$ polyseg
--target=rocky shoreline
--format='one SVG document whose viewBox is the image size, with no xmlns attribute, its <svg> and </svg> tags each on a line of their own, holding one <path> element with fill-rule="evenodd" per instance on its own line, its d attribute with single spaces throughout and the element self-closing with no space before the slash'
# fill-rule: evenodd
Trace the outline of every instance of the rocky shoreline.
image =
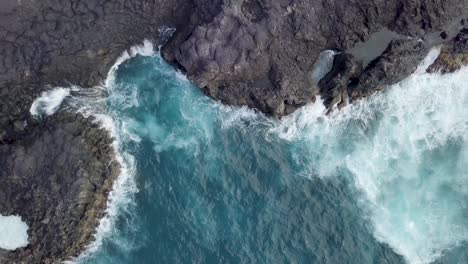
<svg viewBox="0 0 468 264">
<path fill-rule="evenodd" d="M 50 117 L 46 123 L 28 124 L 26 130 L 27 134 L 20 140 L 0 145 L 0 161 L 3 166 L 1 174 L 2 189 L 0 207 L 3 215 L 20 215 L 29 227 L 29 246 L 19 250 L 4 253 L 5 263 L 53 263 L 79 254 L 92 238 L 99 220 L 103 217 L 107 202 L 107 195 L 111 191 L 114 180 L 119 174 L 119 165 L 114 159 L 114 153 L 111 145 L 112 139 L 94 123 L 80 116 L 63 112 Z"/>
<path fill-rule="evenodd" d="M 120 170 L 111 144 L 114 139 L 91 118 L 86 118 L 81 114 L 62 111 L 41 120 L 34 119 L 29 112 L 32 102 L 44 91 L 56 86 L 78 85 L 85 88 L 100 85 L 117 58 L 128 48 L 141 43 L 144 38 L 157 39 L 159 35 L 158 29 L 164 25 L 176 27 L 190 6 L 182 1 L 178 4 L 173 1 L 158 1 L 151 3 L 143 1 L 24 1 L 9 0 L 0 2 L 0 127 L 0 215 L 20 215 L 28 226 L 29 246 L 12 251 L 0 250 L 0 263 L 59 263 L 77 256 L 91 243 L 100 219 L 104 216 L 109 193 Z"/>
<path fill-rule="evenodd" d="M 220 0 L 152 0 L 123 1 L 118 0 L 62 1 L 5 0 L 0 3 L 0 125 L 0 215 L 20 215 L 29 227 L 29 246 L 13 251 L 0 251 L 0 263 L 57 263 L 79 255 L 92 240 L 99 220 L 104 216 L 108 195 L 120 170 L 111 145 L 113 139 L 90 118 L 62 110 L 42 120 L 35 120 L 28 111 L 32 103 L 43 91 L 55 86 L 71 86 L 92 87 L 101 84 L 115 61 L 126 49 L 147 39 L 158 42 L 160 26 L 174 27 L 178 30 L 163 49 L 164 58 L 183 71 L 211 97 L 231 105 L 246 105 L 273 116 L 280 117 L 291 113 L 320 95 L 328 106 L 341 105 L 371 94 L 403 79 L 413 72 L 432 47 L 442 44 L 442 53 L 429 71 L 452 72 L 468 62 L 468 0 L 336 1 L 289 0 L 285 1 L 261 0 L 226 1 Z M 326 49 L 336 52 L 329 72 L 317 83 L 310 77 L 319 57 Z"/>
<path fill-rule="evenodd" d="M 398 82 L 410 75 L 432 47 L 449 42 L 466 28 L 465 20 L 468 15 L 468 2 L 464 0 L 438 1 L 312 1 L 303 0 L 291 1 L 272 1 L 246 0 L 222 5 L 209 23 L 191 25 L 195 29 L 183 32 L 166 48 L 165 57 L 186 72 L 189 78 L 201 87 L 209 95 L 230 105 L 246 105 L 271 115 L 280 117 L 291 113 L 300 107 L 314 100 L 315 96 L 320 94 L 328 107 L 366 96 L 375 92 L 377 87 L 384 87 Z M 338 53 L 332 70 L 316 86 L 310 77 L 317 59 L 324 50 L 334 50 Z M 384 41 L 368 41 L 384 30 L 391 37 Z M 356 52 L 356 46 L 362 46 L 363 53 Z M 375 53 L 370 59 L 362 54 Z"/>
</svg>

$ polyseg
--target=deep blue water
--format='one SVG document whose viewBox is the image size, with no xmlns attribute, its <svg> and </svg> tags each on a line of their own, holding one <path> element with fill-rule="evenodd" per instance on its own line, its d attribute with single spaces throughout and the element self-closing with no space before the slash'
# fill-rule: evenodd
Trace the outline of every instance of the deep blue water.
<svg viewBox="0 0 468 264">
<path fill-rule="evenodd" d="M 396 87 L 392 91 L 328 117 L 323 115 L 321 106 L 309 106 L 284 120 L 274 120 L 244 108 L 226 107 L 210 99 L 157 56 L 145 57 L 137 56 L 120 65 L 106 104 L 106 111 L 116 124 L 120 151 L 131 155 L 129 186 L 135 186 L 138 192 L 127 191 L 124 196 L 130 200 L 119 207 L 112 231 L 105 234 L 98 251 L 83 259 L 83 263 L 339 263 L 427 263 L 435 260 L 444 263 L 468 263 L 467 248 L 463 243 L 468 239 L 468 177 L 465 170 L 468 164 L 467 130 L 468 122 L 468 86 L 459 84 L 466 74 L 450 76 L 451 80 L 428 76 L 415 77 Z M 406 90 L 415 85 L 448 90 L 437 98 L 422 88 Z M 441 98 L 454 100 L 450 104 L 444 103 Z"/>
</svg>

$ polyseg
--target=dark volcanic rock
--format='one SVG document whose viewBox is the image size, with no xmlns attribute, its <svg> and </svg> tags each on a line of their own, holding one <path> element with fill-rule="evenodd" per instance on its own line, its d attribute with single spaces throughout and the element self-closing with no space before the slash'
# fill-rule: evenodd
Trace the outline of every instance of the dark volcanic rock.
<svg viewBox="0 0 468 264">
<path fill-rule="evenodd" d="M 342 53 L 335 56 L 332 69 L 322 78 L 318 84 L 320 94 L 324 97 L 324 104 L 328 107 L 346 100 L 348 97 L 348 92 L 344 89 L 342 89 L 347 87 L 350 80 L 357 80 L 358 75 L 362 70 L 362 66 L 353 56 L 349 54 Z"/>
<path fill-rule="evenodd" d="M 384 85 L 393 84 L 398 82 L 412 73 L 416 71 L 417 67 L 427 54 L 429 49 L 422 40 L 416 39 L 406 40 L 398 39 L 391 42 L 386 50 L 379 57 L 372 61 L 370 63 L 360 74 L 357 78 L 356 83 L 353 83 L 347 86 L 348 90 L 348 93 L 352 99 L 363 97 L 371 94 L 378 90 L 382 90 Z"/>
<path fill-rule="evenodd" d="M 463 20 L 459 23 L 467 27 L 461 30 L 454 38 L 443 47 L 441 53 L 438 58 L 434 63 L 428 70 L 430 72 L 439 72 L 446 73 L 453 72 L 459 69 L 464 65 L 468 65 L 468 20 Z"/>
<path fill-rule="evenodd" d="M 183 38 L 175 38 L 165 52 L 167 58 L 185 70 L 190 78 L 205 90 L 207 94 L 229 104 L 250 106 L 272 115 L 282 116 L 313 100 L 314 96 L 319 93 L 325 96 L 326 102 L 336 102 L 339 95 L 348 90 L 357 97 L 370 93 L 376 88 L 397 82 L 408 76 L 435 43 L 424 39 L 434 33 L 439 34 L 457 17 L 463 15 L 468 16 L 468 0 L 407 0 L 399 1 L 311 0 L 287 0 L 283 1 L 263 0 L 244 0 L 242 1 L 224 1 L 219 13 L 209 22 L 190 26 L 194 29 Z M 348 72 L 335 75 L 340 79 L 332 82 L 340 87 L 333 87 L 328 80 L 326 88 L 315 86 L 309 78 L 314 64 L 322 50 L 333 49 L 347 53 L 359 42 L 365 42 L 375 33 L 384 30 L 391 30 L 401 38 L 390 43 L 383 53 L 360 72 Z M 446 32 L 445 39 L 452 37 Z M 356 59 L 351 63 L 359 63 Z"/>
<path fill-rule="evenodd" d="M 104 79 L 109 69 L 120 54 L 132 45 L 140 44 L 144 38 L 155 40 L 159 37 L 158 29 L 163 25 L 177 27 L 187 23 L 188 13 L 193 5 L 190 1 L 164 0 L 150 1 L 90 0 L 84 1 L 56 0 L 30 1 L 5 0 L 0 3 L 0 215 L 19 214 L 29 225 L 29 245 L 13 252 L 0 250 L 0 263 L 56 263 L 77 255 L 91 242 L 99 219 L 103 216 L 108 193 L 119 170 L 110 146 L 111 140 L 107 133 L 80 115 L 60 113 L 39 122 L 31 117 L 29 111 L 32 101 L 50 86 L 68 86 L 72 84 L 88 87 L 99 85 Z"/>
</svg>

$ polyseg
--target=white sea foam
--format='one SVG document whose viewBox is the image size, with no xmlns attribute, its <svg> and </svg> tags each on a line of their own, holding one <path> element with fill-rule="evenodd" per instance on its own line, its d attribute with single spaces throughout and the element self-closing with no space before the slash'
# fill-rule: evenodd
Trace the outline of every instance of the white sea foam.
<svg viewBox="0 0 468 264">
<path fill-rule="evenodd" d="M 465 169 L 468 165 L 468 77 L 468 67 L 455 73 L 445 75 L 424 73 L 438 55 L 439 49 L 434 49 L 421 64 L 418 71 L 400 83 L 388 88 L 386 92 L 358 101 L 328 115 L 321 99 L 278 121 L 261 117 L 252 110 L 220 106 L 222 127 L 243 126 L 243 121 L 262 122 L 267 128 L 267 137 L 274 135 L 301 147 L 300 162 L 306 161 L 309 165 L 303 175 L 318 175 L 324 177 L 340 174 L 348 174 L 362 193 L 361 204 L 371 211 L 369 218 L 376 238 L 391 247 L 411 264 L 430 263 L 441 256 L 443 252 L 468 240 L 468 223 L 465 218 L 468 205 L 468 175 Z"/>
<path fill-rule="evenodd" d="M 383 242 L 387 243 L 404 256 L 411 263 L 430 263 L 440 255 L 442 251 L 468 239 L 468 224 L 465 217 L 468 198 L 466 191 L 468 187 L 468 175 L 463 167 L 468 166 L 468 110 L 466 106 L 468 102 L 468 69 L 453 74 L 444 76 L 436 75 L 421 75 L 412 77 L 393 88 L 388 95 L 377 98 L 384 107 L 383 114 L 387 116 L 382 119 L 371 140 L 346 157 L 346 166 L 355 176 L 356 181 L 375 207 L 371 219 L 374 224 L 376 237 Z"/>
<path fill-rule="evenodd" d="M 129 59 L 134 57 L 138 55 L 143 56 L 152 56 L 156 54 L 154 44 L 150 41 L 146 39 L 145 39 L 141 45 L 132 46 L 129 50 L 123 52 L 119 58 L 116 61 L 109 71 L 104 86 L 106 87 L 110 87 L 114 84 L 115 80 L 115 74 L 118 69 L 120 65 Z"/>
<path fill-rule="evenodd" d="M 134 178 L 136 167 L 136 162 L 133 156 L 129 153 L 123 150 L 122 145 L 132 141 L 139 141 L 139 137 L 128 131 L 126 121 L 117 115 L 117 113 L 103 111 L 94 105 L 82 106 L 78 111 L 87 116 L 93 116 L 102 127 L 107 130 L 114 139 L 113 147 L 116 154 L 115 158 L 120 165 L 120 174 L 114 184 L 113 189 L 109 195 L 105 217 L 101 219 L 95 235 L 95 239 L 79 257 L 66 263 L 80 263 L 85 261 L 101 248 L 106 238 L 114 236 L 119 231 L 114 228 L 115 222 L 118 216 L 126 212 L 134 201 L 133 196 L 138 190 Z M 155 52 L 153 43 L 145 39 L 142 45 L 135 46 L 124 52 L 110 69 L 104 84 L 104 89 L 106 89 L 109 96 L 106 100 L 122 100 L 120 94 L 114 94 L 116 73 L 120 65 L 129 59 L 138 55 L 145 56 L 154 56 Z M 127 107 L 132 107 L 132 105 L 139 102 L 133 99 Z M 102 100 L 101 104 L 107 102 Z M 125 247 L 122 243 L 120 246 Z"/>
<path fill-rule="evenodd" d="M 219 104 L 219 107 L 223 115 L 221 119 L 222 120 L 221 127 L 225 129 L 233 126 L 238 124 L 242 120 L 253 120 L 257 119 L 258 113 L 257 113 L 253 110 L 247 107 L 235 107 L 227 106 Z"/>
<path fill-rule="evenodd" d="M 373 225 L 375 237 L 380 241 L 389 245 L 410 263 L 430 263 L 442 255 L 444 251 L 468 240 L 468 223 L 466 219 L 468 204 L 468 174 L 466 170 L 468 164 L 468 66 L 453 74 L 426 74 L 425 70 L 432 62 L 438 51 L 436 50 L 429 54 L 416 73 L 400 83 L 388 88 L 386 92 L 348 106 L 328 116 L 323 114 L 322 106 L 314 104 L 307 106 L 270 128 L 270 132 L 286 140 L 293 142 L 306 142 L 309 152 L 304 154 L 310 163 L 309 173 L 317 173 L 323 177 L 339 174 L 349 174 L 363 194 L 363 203 L 372 212 L 369 219 Z"/>
<path fill-rule="evenodd" d="M 122 150 L 121 144 L 125 143 L 126 139 L 122 138 L 121 128 L 117 125 L 120 122 L 115 122 L 112 116 L 105 114 L 93 114 L 97 121 L 103 128 L 107 130 L 114 139 L 113 147 L 116 154 L 115 159 L 120 165 L 120 173 L 117 179 L 114 183 L 113 188 L 109 195 L 105 217 L 101 219 L 95 235 L 95 241 L 89 245 L 87 249 L 77 260 L 84 260 L 99 249 L 102 245 L 105 238 L 111 235 L 115 232 L 114 225 L 116 219 L 118 215 L 127 209 L 129 205 L 133 202 L 132 195 L 137 192 L 137 188 L 133 178 L 135 171 L 136 164 L 133 156 L 130 154 Z"/>
<path fill-rule="evenodd" d="M 28 235 L 27 233 L 28 229 L 28 225 L 22 221 L 20 216 L 4 216 L 0 214 L 0 248 L 7 250 L 14 250 L 18 248 L 24 247 L 28 245 Z"/>
<path fill-rule="evenodd" d="M 300 110 L 291 115 L 285 117 L 277 126 L 273 126 L 270 132 L 278 135 L 282 138 L 288 140 L 292 140 L 305 130 L 310 127 L 320 123 L 320 120 L 324 119 L 328 119 L 326 115 L 326 108 L 321 97 L 318 96 L 315 103 L 310 104 L 304 107 Z"/>
<path fill-rule="evenodd" d="M 137 138 L 131 138 L 132 134 L 125 130 L 124 122 L 112 113 L 107 112 L 105 105 L 109 100 L 117 100 L 118 96 L 101 97 L 103 92 L 112 94 L 115 84 L 115 75 L 119 66 L 127 60 L 137 55 L 146 56 L 151 56 L 155 54 L 154 47 L 150 41 L 145 40 L 142 45 L 135 46 L 124 52 L 116 61 L 109 71 L 108 76 L 103 87 L 97 87 L 84 89 L 74 86 L 67 88 L 56 88 L 52 90 L 44 92 L 32 105 L 30 110 L 32 115 L 38 117 L 45 115 L 50 115 L 56 112 L 65 98 L 70 96 L 69 106 L 81 113 L 86 117 L 94 116 L 96 122 L 100 124 L 103 129 L 106 129 L 114 140 L 112 145 L 114 149 L 116 161 L 120 164 L 120 173 L 113 185 L 113 189 L 109 195 L 105 216 L 100 220 L 99 225 L 94 236 L 95 239 L 79 257 L 64 262 L 66 263 L 79 263 L 84 261 L 98 251 L 101 247 L 105 238 L 115 234 L 114 224 L 118 215 L 125 212 L 133 201 L 132 196 L 137 190 L 133 177 L 135 173 L 135 161 L 132 155 L 122 150 L 122 144 L 130 140 L 137 140 Z"/>
<path fill-rule="evenodd" d="M 65 98 L 70 95 L 71 88 L 66 88 L 58 87 L 52 90 L 44 91 L 41 96 L 36 99 L 31 106 L 30 111 L 31 115 L 35 117 L 49 116 L 55 113 L 59 108 Z"/>
<path fill-rule="evenodd" d="M 421 62 L 416 71 L 415 74 L 421 74 L 425 73 L 428 68 L 434 63 L 440 54 L 441 50 L 441 47 L 438 47 L 431 49 L 429 53 L 422 62 Z"/>
<path fill-rule="evenodd" d="M 262 118 L 252 110 L 217 106 L 222 108 L 222 127 L 229 127 L 243 120 L 259 120 L 269 127 L 267 135 L 274 135 L 293 143 L 299 142 L 310 149 L 304 154 L 310 163 L 310 171 L 323 177 L 348 172 L 363 195 L 363 202 L 372 212 L 369 218 L 373 226 L 376 238 L 388 244 L 407 259 L 409 263 L 428 263 L 439 257 L 442 251 L 468 239 L 468 229 L 463 213 L 467 206 L 468 180 L 464 168 L 468 166 L 468 148 L 465 143 L 467 139 L 468 113 L 465 107 L 468 103 L 468 69 L 464 68 L 456 73 L 443 76 L 437 74 L 429 75 L 421 71 L 383 93 L 347 106 L 340 111 L 325 115 L 325 108 L 320 98 L 316 102 L 279 121 Z M 132 133 L 126 130 L 128 120 L 110 113 L 100 114 L 91 112 L 115 138 L 114 147 L 117 151 L 117 160 L 122 164 L 122 171 L 110 196 L 106 217 L 101 220 L 95 240 L 78 260 L 82 260 L 99 249 L 105 238 L 115 234 L 114 222 L 116 218 L 132 201 L 132 194 L 137 191 L 134 181 L 135 161 L 131 155 L 122 151 L 122 144 L 127 141 L 138 141 L 139 137 L 132 137 Z M 110 71 L 105 86 L 111 96 L 117 92 L 113 90 L 115 84 L 115 74 L 119 66 L 126 60 L 137 54 L 154 56 L 153 46 L 147 43 L 123 54 Z M 430 157 L 439 153 L 446 154 L 446 147 L 460 143 L 462 147 L 451 156 L 453 162 L 443 163 L 451 159 L 446 157 Z M 132 100 L 127 100 L 123 107 L 132 107 Z M 193 116 L 193 108 L 181 109 Z M 186 81 L 185 77 L 179 74 L 178 81 Z"/>
<path fill-rule="evenodd" d="M 326 74 L 332 70 L 335 55 L 339 53 L 333 50 L 326 50 L 322 52 L 321 52 L 316 62 L 315 62 L 311 77 L 314 83 L 318 84 L 320 80 L 326 76 Z"/>
</svg>

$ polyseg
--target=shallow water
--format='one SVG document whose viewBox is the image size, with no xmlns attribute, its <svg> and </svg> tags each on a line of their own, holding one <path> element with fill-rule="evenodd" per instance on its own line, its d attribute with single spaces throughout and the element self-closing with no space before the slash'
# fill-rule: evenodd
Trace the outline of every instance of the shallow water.
<svg viewBox="0 0 468 264">
<path fill-rule="evenodd" d="M 114 209 L 112 222 L 93 250 L 78 262 L 84 263 L 407 263 L 467 263 L 468 217 L 468 176 L 465 169 L 468 165 L 468 69 L 446 76 L 419 74 L 413 76 L 383 93 L 325 117 L 321 102 L 306 107 L 281 121 L 272 120 L 250 110 L 223 106 L 204 96 L 199 89 L 155 55 L 147 57 L 137 56 L 120 65 L 115 75 L 107 84 L 110 97 L 105 101 L 106 113 L 112 118 L 123 161 L 129 168 L 127 183 L 118 184 L 115 199 L 127 199 Z"/>
</svg>

